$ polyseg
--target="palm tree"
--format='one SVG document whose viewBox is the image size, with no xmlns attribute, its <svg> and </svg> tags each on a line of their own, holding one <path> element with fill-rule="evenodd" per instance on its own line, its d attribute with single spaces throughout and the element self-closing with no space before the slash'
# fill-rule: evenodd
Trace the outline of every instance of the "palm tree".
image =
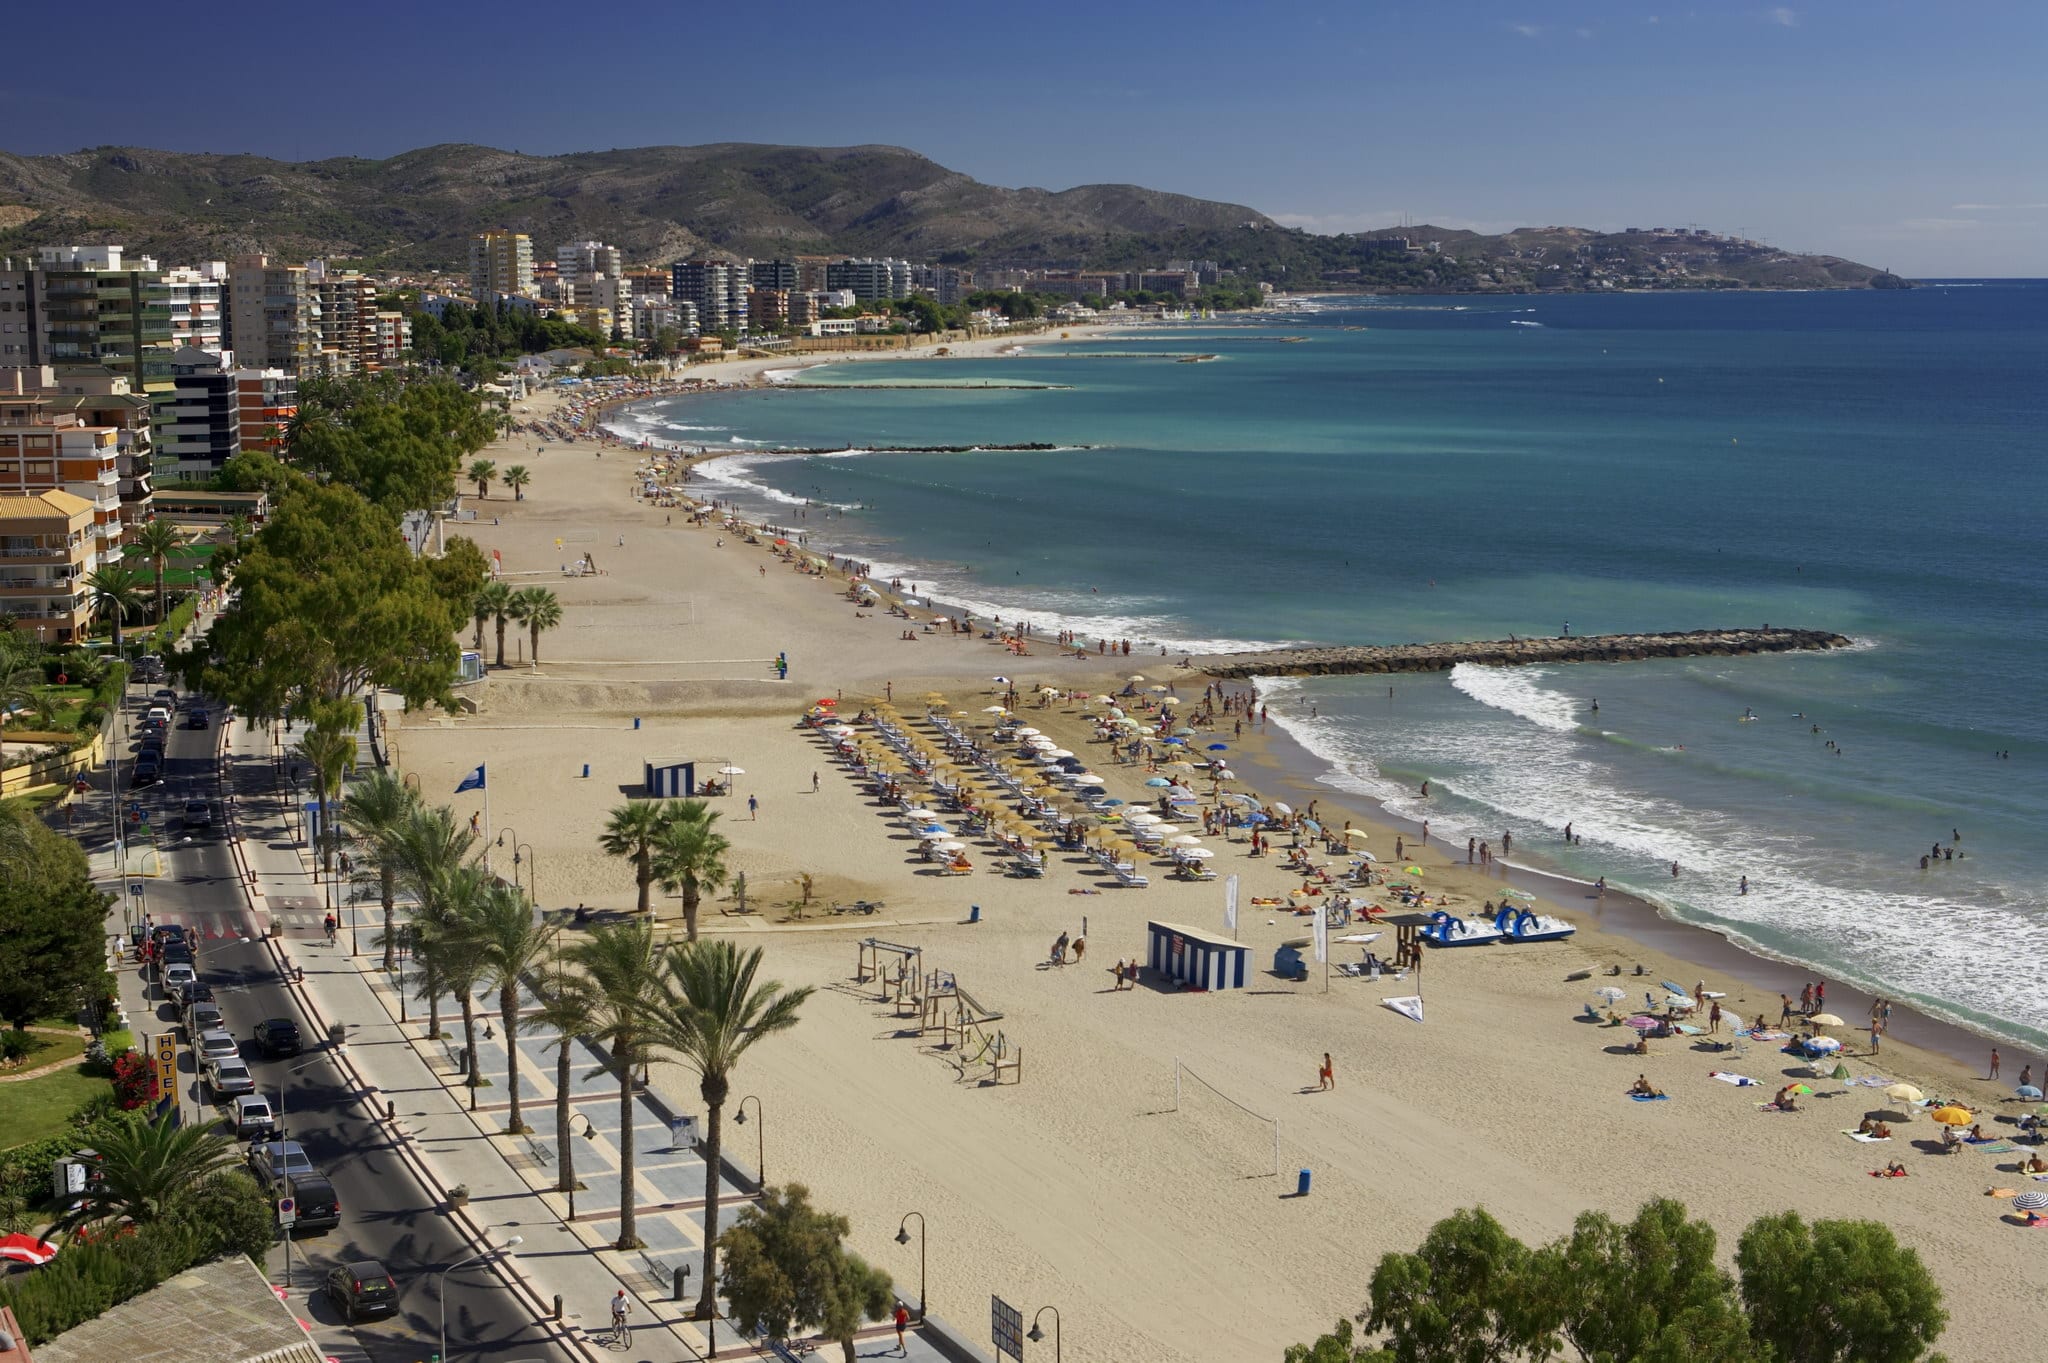
<svg viewBox="0 0 2048 1363">
<path fill-rule="evenodd" d="M 514 464 L 505 469 L 502 476 L 503 484 L 515 490 L 515 501 L 523 501 L 523 487 L 531 482 L 532 474 L 524 465 Z"/>
<path fill-rule="evenodd" d="M 590 1031 L 598 997 L 590 981 L 579 973 L 556 966 L 537 983 L 538 1008 L 522 1017 L 521 1024 L 529 1030 L 554 1034 L 553 1048 L 557 1051 L 556 1096 L 556 1132 L 559 1155 L 557 1191 L 569 1192 L 578 1187 L 574 1174 L 571 1138 L 573 1048 L 577 1037 Z"/>
<path fill-rule="evenodd" d="M 388 972 L 396 967 L 395 901 L 400 865 L 393 851 L 395 833 L 419 805 L 419 795 L 390 772 L 379 770 L 358 783 L 343 800 L 340 816 L 343 825 L 362 843 L 374 868 L 384 915 L 384 969 Z"/>
<path fill-rule="evenodd" d="M 666 893 L 680 893 L 687 939 L 694 943 L 698 938 L 698 916 L 702 891 L 717 892 L 729 874 L 723 858 L 730 849 L 729 841 L 712 829 L 720 815 L 698 799 L 671 802 L 651 851 L 651 869 Z"/>
<path fill-rule="evenodd" d="M 519 1052 L 516 1043 L 520 1013 L 519 991 L 523 977 L 540 964 L 560 929 L 559 923 L 537 918 L 533 904 L 517 886 L 493 885 L 474 924 L 475 937 L 481 949 L 484 987 L 496 987 L 502 1024 L 507 1043 L 510 1102 L 509 1130 L 516 1135 L 530 1129 L 523 1123 L 519 1090 Z"/>
<path fill-rule="evenodd" d="M 475 1112 L 482 1080 L 476 1042 L 475 996 L 486 975 L 485 950 L 480 928 L 495 885 L 492 876 L 478 864 L 463 864 L 447 872 L 422 902 L 424 911 L 416 919 L 416 955 L 431 957 L 439 982 L 456 996 L 462 1015 L 465 1051 L 465 1082 L 470 1090 L 470 1109 Z"/>
<path fill-rule="evenodd" d="M 631 859 L 634 864 L 638 897 L 636 912 L 649 915 L 651 909 L 651 889 L 655 879 L 652 861 L 653 847 L 664 825 L 671 816 L 675 802 L 636 801 L 613 808 L 599 844 L 608 856 Z"/>
<path fill-rule="evenodd" d="M 0 770 L 5 770 L 4 724 L 17 708 L 40 712 L 48 709 L 48 699 L 39 688 L 45 683 L 42 668 L 19 664 L 10 658 L 0 662 Z"/>
<path fill-rule="evenodd" d="M 240 1163 L 239 1151 L 212 1123 L 183 1126 L 167 1115 L 151 1121 L 116 1124 L 94 1136 L 99 1178 L 89 1181 L 81 1201 L 56 1223 L 56 1228 L 74 1236 L 83 1227 L 119 1218 L 145 1223 L 162 1220 L 209 1178 Z"/>
<path fill-rule="evenodd" d="M 707 1109 L 704 1287 L 696 1315 L 704 1319 L 715 1313 L 717 1242 L 723 1107 L 729 1095 L 732 1073 L 747 1050 L 759 1039 L 794 1026 L 798 1009 L 813 991 L 808 986 L 786 991 L 778 981 L 755 982 L 763 953 L 760 947 L 741 950 L 729 940 L 691 942 L 665 959 L 665 1000 L 658 1023 L 661 1042 L 700 1075 L 700 1095 Z"/>
<path fill-rule="evenodd" d="M 563 610 L 557 597 L 551 590 L 540 587 L 527 587 L 514 594 L 519 604 L 518 617 L 529 629 L 531 662 L 537 667 L 539 638 L 543 631 L 558 626 L 563 618 Z"/>
<path fill-rule="evenodd" d="M 156 518 L 142 524 L 129 541 L 128 552 L 148 562 L 153 569 L 158 623 L 166 616 L 165 576 L 167 561 L 182 544 L 182 537 L 168 520 Z"/>
<path fill-rule="evenodd" d="M 319 850 L 320 863 L 323 870 L 331 869 L 335 837 L 329 814 L 330 801 L 339 793 L 345 775 L 354 765 L 358 755 L 356 736 L 352 730 L 321 726 L 311 729 L 299 740 L 299 751 L 310 765 L 318 783 L 320 829 Z"/>
<path fill-rule="evenodd" d="M 123 632 L 122 627 L 127 617 L 137 609 L 144 596 L 139 575 L 132 568 L 116 563 L 96 570 L 84 580 L 93 594 L 95 611 L 105 610 L 111 612 L 113 648 L 117 655 L 122 651 Z"/>
<path fill-rule="evenodd" d="M 477 495 L 479 499 L 484 499 L 487 495 L 488 486 L 497 473 L 497 466 L 492 460 L 478 459 L 471 463 L 467 472 L 468 479 L 476 483 L 478 490 Z"/>
<path fill-rule="evenodd" d="M 480 652 L 483 647 L 485 626 L 493 614 L 489 588 L 494 585 L 504 585 L 494 582 L 489 582 L 478 588 L 472 599 L 470 609 L 474 622 L 473 647 Z"/>
<path fill-rule="evenodd" d="M 496 660 L 494 665 L 501 668 L 506 664 L 504 659 L 506 624 L 515 614 L 514 600 L 517 594 L 508 584 L 500 580 L 492 580 L 479 590 L 476 607 L 486 607 L 495 621 L 496 633 Z"/>
<path fill-rule="evenodd" d="M 441 958 L 426 939 L 453 925 L 444 892 L 453 873 L 464 864 L 477 838 L 457 822 L 452 810 L 446 807 L 415 806 L 392 835 L 391 854 L 398 869 L 397 883 L 412 894 L 416 902 L 413 917 L 414 949 L 420 973 L 420 996 L 429 1003 L 429 1037 L 440 1037 L 439 1004 L 441 993 L 447 986 Z"/>
<path fill-rule="evenodd" d="M 588 978 L 595 994 L 588 1035 L 606 1050 L 609 1060 L 595 1074 L 611 1074 L 619 1083 L 620 1121 L 620 1235 L 615 1247 L 626 1251 L 642 1246 L 637 1234 L 633 1094 L 635 1069 L 652 1059 L 664 996 L 651 921 L 600 925 L 570 953 Z"/>
</svg>

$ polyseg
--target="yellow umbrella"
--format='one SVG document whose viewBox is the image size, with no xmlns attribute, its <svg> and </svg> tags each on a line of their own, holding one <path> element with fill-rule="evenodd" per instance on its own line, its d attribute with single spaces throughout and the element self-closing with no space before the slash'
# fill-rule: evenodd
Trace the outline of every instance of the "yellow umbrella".
<svg viewBox="0 0 2048 1363">
<path fill-rule="evenodd" d="M 1367 834 L 1363 829 L 1349 828 L 1344 831 L 1344 838 L 1347 842 L 1364 843 L 1369 839 Z"/>
<path fill-rule="evenodd" d="M 1973 1124 L 1975 1119 L 1966 1109 L 1952 1106 L 1935 1109 L 1930 1115 L 1931 1120 L 1949 1126 L 1967 1126 Z"/>
</svg>

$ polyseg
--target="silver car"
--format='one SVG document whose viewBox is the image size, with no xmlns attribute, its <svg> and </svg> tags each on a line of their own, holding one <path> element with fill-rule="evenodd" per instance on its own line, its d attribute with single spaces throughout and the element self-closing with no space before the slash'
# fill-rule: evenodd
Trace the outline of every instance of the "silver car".
<svg viewBox="0 0 2048 1363">
<path fill-rule="evenodd" d="M 208 1070 L 209 1087 L 216 1098 L 255 1092 L 254 1080 L 246 1064 L 238 1058 L 223 1058 L 209 1062 Z"/>
<path fill-rule="evenodd" d="M 240 1057 L 239 1046 L 234 1037 L 222 1027 L 202 1032 L 199 1038 L 198 1047 L 205 1063 Z"/>
</svg>

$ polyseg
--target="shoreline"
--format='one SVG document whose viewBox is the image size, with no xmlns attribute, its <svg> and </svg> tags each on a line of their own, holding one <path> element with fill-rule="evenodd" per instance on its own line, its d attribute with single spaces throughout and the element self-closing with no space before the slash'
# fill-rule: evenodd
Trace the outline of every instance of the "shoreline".
<svg viewBox="0 0 2048 1363">
<path fill-rule="evenodd" d="M 1711 925 L 1686 921 L 1634 892 L 1610 888 L 1606 902 L 1594 908 L 1580 879 L 1537 865 L 1507 861 L 1509 876 L 1501 883 L 1536 889 L 1556 910 L 1596 916 L 1600 932 L 1635 944 L 1646 952 L 1666 954 L 1690 969 L 1732 976 L 1761 991 L 1760 979 L 1792 971 L 1827 981 L 1837 1000 L 1867 1018 L 1874 994 L 1817 966 L 1755 946 Z M 1420 832 L 1420 822 L 1389 812 L 1380 799 L 1334 786 L 1322 778 L 1331 765 L 1286 732 L 1284 718 L 1273 746 L 1288 756 L 1247 762 L 1275 782 L 1335 799 L 1329 802 L 1367 823 L 1412 837 Z M 1973 1070 L 1986 1049 L 1996 1045 L 2030 1053 L 2036 1044 L 2025 1037 L 1958 1020 L 1893 999 L 1894 1024 L 1885 1041 L 1894 1041 L 1898 1021 L 1909 1021 L 1918 1046 Z M 1064 616 L 1057 611 L 1027 604 L 991 611 L 991 603 L 965 601 L 947 589 L 911 594 L 877 581 L 881 601 L 930 613 L 934 619 L 1000 620 L 1019 612 L 1032 623 L 1036 640 L 1041 620 L 1052 630 L 1112 628 L 1123 622 Z M 1137 665 L 1139 646 L 1160 651 L 1144 657 L 1144 664 L 1227 684 L 1238 679 L 1259 687 L 1274 679 L 1261 675 L 1245 678 L 1200 672 L 1199 663 L 1222 658 L 1193 658 L 1194 669 L 1183 669 L 1178 663 L 1212 640 L 1141 639 L 1132 636 L 1133 652 L 1126 661 Z M 849 352 L 844 359 L 883 360 L 991 357 L 1022 343 L 1089 339 L 1082 332 L 1109 330 L 1114 324 L 1097 324 L 1062 334 L 1051 329 L 1025 337 L 990 338 L 986 343 L 1003 349 L 938 357 L 929 351 Z M 655 445 L 680 458 L 680 467 L 693 471 L 725 459 L 800 458 L 813 452 L 769 449 L 705 449 L 701 454 Z M 779 524 L 764 513 L 760 528 L 796 537 L 800 551 L 828 561 L 862 554 L 841 546 L 813 547 L 809 528 Z M 629 398 L 608 405 L 610 414 L 639 402 L 666 401 L 732 388 L 696 389 L 655 398 Z M 745 387 L 802 388 L 755 373 Z M 1332 645 L 1284 645 L 1318 650 Z M 745 361 L 732 364 L 774 364 L 768 361 Z M 840 363 L 838 356 L 817 364 Z"/>
</svg>

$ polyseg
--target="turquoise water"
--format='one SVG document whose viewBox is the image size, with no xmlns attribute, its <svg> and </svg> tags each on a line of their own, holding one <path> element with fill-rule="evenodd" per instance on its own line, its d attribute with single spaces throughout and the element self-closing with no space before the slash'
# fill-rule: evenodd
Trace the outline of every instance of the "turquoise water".
<svg viewBox="0 0 2048 1363">
<path fill-rule="evenodd" d="M 1379 642 L 1765 624 L 1834 628 L 1860 641 L 1844 654 L 1509 670 L 1472 668 L 1387 682 L 1360 678 L 1268 682 L 1275 712 L 1320 760 L 1330 785 L 1377 796 L 1455 841 L 1514 830 L 1517 856 L 1640 890 L 1682 917 L 1948 1016 L 2048 1046 L 2048 994 L 2035 973 L 2048 951 L 2048 709 L 2040 701 L 2048 668 L 2048 463 L 2048 284 L 2001 284 L 1880 293 L 1333 301 L 1245 324 L 1133 331 L 1011 357 L 808 369 L 790 389 L 655 404 L 620 420 L 621 433 L 716 448 L 1054 442 L 1060 451 L 732 458 L 709 467 L 726 494 L 955 603 L 1184 650 L 1288 641 Z M 860 389 L 886 376 L 893 383 L 1045 383 L 1058 389 Z M 1955 831 L 1961 858 L 1921 872 L 1917 857 Z M 1103 356 L 1132 350 L 1218 355 L 1211 363 Z"/>
</svg>

